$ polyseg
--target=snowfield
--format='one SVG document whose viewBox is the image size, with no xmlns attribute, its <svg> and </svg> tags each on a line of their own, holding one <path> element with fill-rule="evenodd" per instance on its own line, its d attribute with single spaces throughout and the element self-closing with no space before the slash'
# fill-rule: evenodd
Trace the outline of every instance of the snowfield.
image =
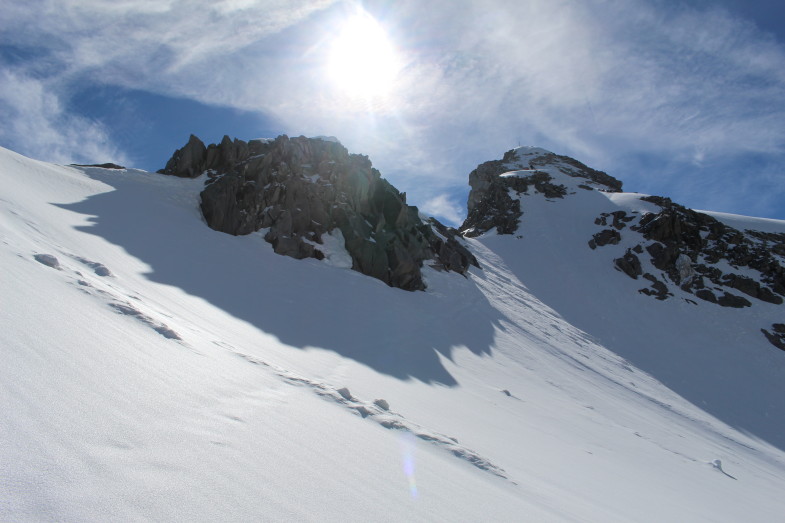
<svg viewBox="0 0 785 523">
<path fill-rule="evenodd" d="M 596 214 L 617 208 L 647 210 L 636 196 L 577 190 L 574 198 L 556 202 L 525 195 L 521 237 L 488 235 L 468 242 L 483 268 L 468 277 L 426 269 L 427 292 L 405 292 L 348 269 L 339 234 L 330 237 L 327 260 L 296 260 L 275 254 L 260 233 L 234 238 L 206 227 L 197 208 L 203 179 L 187 180 L 139 171 L 50 165 L 0 149 L 0 351 L 0 521 L 777 521 L 785 512 L 785 356 L 756 331 L 762 317 L 781 322 L 781 307 L 761 303 L 743 310 L 691 304 L 677 296 L 663 302 L 635 293 L 640 284 L 613 270 L 609 253 L 587 248 Z M 767 226 L 785 232 L 785 225 L 768 220 Z"/>
</svg>

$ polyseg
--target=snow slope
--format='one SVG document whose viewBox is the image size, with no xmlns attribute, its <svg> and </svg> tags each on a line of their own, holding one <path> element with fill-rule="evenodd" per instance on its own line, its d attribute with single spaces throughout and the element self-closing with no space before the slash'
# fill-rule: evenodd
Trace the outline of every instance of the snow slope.
<svg viewBox="0 0 785 523">
<path fill-rule="evenodd" d="M 660 211 L 653 203 L 640 200 L 643 194 L 588 191 L 578 188 L 587 180 L 568 176 L 554 165 L 537 167 L 552 176 L 554 183 L 564 185 L 569 193 L 564 199 L 548 199 L 534 192 L 520 196 L 523 213 L 516 242 L 510 237 L 487 237 L 484 243 L 506 260 L 528 288 L 565 319 L 693 403 L 737 428 L 785 449 L 785 353 L 769 344 L 759 329 L 782 320 L 783 306 L 755 300 L 750 308 L 729 309 L 699 300 L 674 286 L 675 296 L 666 301 L 658 301 L 637 292 L 647 282 L 631 279 L 614 268 L 613 260 L 642 238 L 626 229 L 621 233 L 621 244 L 589 250 L 587 242 L 604 227 L 594 224 L 599 214 L 623 211 L 631 216 Z M 710 214 L 737 229 L 785 233 L 785 222 L 719 213 Z M 523 161 L 549 152 L 533 148 L 520 148 L 528 153 L 519 155 Z M 644 272 L 659 274 L 658 270 L 643 255 Z"/>
<path fill-rule="evenodd" d="M 686 312 L 720 330 L 705 340 L 706 329 L 689 331 L 680 314 L 653 300 L 631 303 L 615 273 L 592 282 L 576 278 L 579 272 L 592 270 L 601 252 L 563 253 L 575 231 L 547 220 L 545 200 L 523 217 L 535 226 L 524 238 L 487 236 L 470 243 L 482 266 L 468 277 L 428 271 L 428 292 L 404 292 L 335 264 L 276 256 L 260 234 L 236 238 L 209 230 L 201 220 L 197 202 L 202 182 L 140 172 L 53 166 L 0 149 L 0 351 L 0 521 L 200 520 L 659 521 L 773 521 L 785 514 L 785 453 L 765 441 L 782 421 L 774 379 L 783 376 L 781 355 L 758 346 L 742 347 L 722 339 L 734 331 L 720 311 Z M 714 402 L 726 399 L 712 380 L 723 381 L 740 399 L 728 407 L 699 409 L 698 391 Z M 773 409 L 770 427 L 757 426 L 742 414 L 743 400 L 749 410 Z M 677 322 L 674 333 L 662 334 L 662 322 Z"/>
</svg>

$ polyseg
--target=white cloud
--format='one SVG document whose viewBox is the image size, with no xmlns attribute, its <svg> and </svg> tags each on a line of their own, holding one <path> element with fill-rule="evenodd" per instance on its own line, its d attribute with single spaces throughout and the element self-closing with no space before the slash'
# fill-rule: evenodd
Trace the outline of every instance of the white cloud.
<svg viewBox="0 0 785 523">
<path fill-rule="evenodd" d="M 188 92 L 180 86 L 203 82 L 213 74 L 209 60 L 223 60 L 252 43 L 282 30 L 330 4 L 333 0 L 312 1 L 266 0 L 226 0 L 219 2 L 183 0 L 125 1 L 82 0 L 78 2 L 64 2 L 57 0 L 33 0 L 21 3 L 0 0 L 0 28 L 6 45 L 31 52 L 38 58 L 11 65 L 0 62 L 0 117 L 4 122 L 0 135 L 4 143 L 24 154 L 55 162 L 111 160 L 124 162 L 125 156 L 109 143 L 109 134 L 102 124 L 66 111 L 65 107 L 70 90 L 89 82 L 105 83 L 178 96 Z M 215 104 L 238 105 L 219 98 L 204 101 Z M 220 81 L 233 85 L 237 79 L 223 77 Z"/>
<path fill-rule="evenodd" d="M 218 55 L 225 58 L 255 42 L 277 33 L 331 4 L 336 0 L 225 0 L 221 1 L 191 0 L 124 1 L 84 0 L 77 2 L 63 2 L 59 0 L 33 0 L 23 3 L 1 0 L 0 5 L 4 13 L 0 25 L 8 44 L 47 49 L 66 69 L 58 74 L 74 77 L 92 72 L 95 76 L 120 85 L 165 91 L 169 86 L 161 83 L 167 74 L 176 74 L 185 66 L 207 62 Z M 211 74 L 209 68 L 200 74 Z M 234 79 L 223 78 L 231 83 Z"/>
<path fill-rule="evenodd" d="M 465 184 L 466 174 L 480 161 L 497 157 L 520 142 L 541 145 L 612 171 L 627 154 L 658 154 L 704 160 L 752 152 L 773 155 L 785 147 L 785 51 L 781 44 L 721 10 L 700 11 L 633 1 L 617 2 L 500 1 L 490 2 L 432 2 L 426 11 L 419 2 L 397 2 L 384 20 L 408 61 L 397 90 L 382 108 L 369 116 L 365 106 L 346 104 L 339 94 L 327 90 L 318 75 L 318 49 L 305 59 L 277 58 L 272 50 L 259 45 L 257 56 L 247 56 L 225 71 L 235 78 L 242 69 L 246 75 L 230 90 L 223 82 L 206 79 L 188 94 L 239 105 L 247 109 L 263 108 L 299 131 L 335 134 L 352 149 L 369 154 L 384 173 L 395 172 L 406 191 L 419 184 Z"/>
<path fill-rule="evenodd" d="M 445 220 L 450 226 L 458 226 L 463 221 L 464 215 L 464 205 L 459 205 L 446 194 L 441 194 L 428 200 L 422 204 L 421 210 L 427 214 Z"/>
<path fill-rule="evenodd" d="M 125 164 L 127 157 L 110 143 L 106 129 L 100 124 L 64 111 L 58 98 L 43 81 L 6 71 L 0 71 L 0 112 L 4 117 L 4 125 L 0 127 L 0 139 L 18 152 L 42 160 L 58 163 L 101 163 L 109 161 Z"/>
</svg>

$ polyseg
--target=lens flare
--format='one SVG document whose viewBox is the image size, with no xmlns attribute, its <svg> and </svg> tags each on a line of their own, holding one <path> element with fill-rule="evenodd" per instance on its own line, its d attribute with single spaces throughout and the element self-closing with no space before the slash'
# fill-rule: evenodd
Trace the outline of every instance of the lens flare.
<svg viewBox="0 0 785 523">
<path fill-rule="evenodd" d="M 404 433 L 401 439 L 401 443 L 403 467 L 403 471 L 406 477 L 411 498 L 416 499 L 418 495 L 418 492 L 415 475 L 415 460 L 414 456 L 415 444 L 415 437 L 410 433 Z"/>
</svg>

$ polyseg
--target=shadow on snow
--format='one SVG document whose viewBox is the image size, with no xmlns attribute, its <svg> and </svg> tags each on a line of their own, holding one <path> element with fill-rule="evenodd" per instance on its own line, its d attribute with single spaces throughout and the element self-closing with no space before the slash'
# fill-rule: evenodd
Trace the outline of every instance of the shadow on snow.
<svg viewBox="0 0 785 523">
<path fill-rule="evenodd" d="M 490 353 L 499 316 L 476 286 L 458 274 L 437 275 L 450 287 L 450 301 L 432 292 L 409 292 L 389 287 L 382 282 L 348 269 L 339 269 L 315 260 L 297 260 L 276 254 L 260 235 L 236 237 L 211 230 L 205 224 L 194 200 L 184 205 L 181 183 L 200 183 L 141 173 L 108 173 L 100 169 L 85 168 L 87 175 L 119 190 L 94 195 L 81 202 L 57 206 L 92 217 L 90 226 L 78 227 L 82 231 L 102 237 L 150 266 L 152 270 L 146 275 L 151 281 L 178 287 L 187 293 L 201 298 L 293 347 L 321 347 L 360 362 L 382 373 L 401 379 L 415 378 L 424 382 L 454 386 L 457 382 L 440 361 L 439 353 L 450 359 L 453 347 L 466 345 L 474 354 Z"/>
</svg>

